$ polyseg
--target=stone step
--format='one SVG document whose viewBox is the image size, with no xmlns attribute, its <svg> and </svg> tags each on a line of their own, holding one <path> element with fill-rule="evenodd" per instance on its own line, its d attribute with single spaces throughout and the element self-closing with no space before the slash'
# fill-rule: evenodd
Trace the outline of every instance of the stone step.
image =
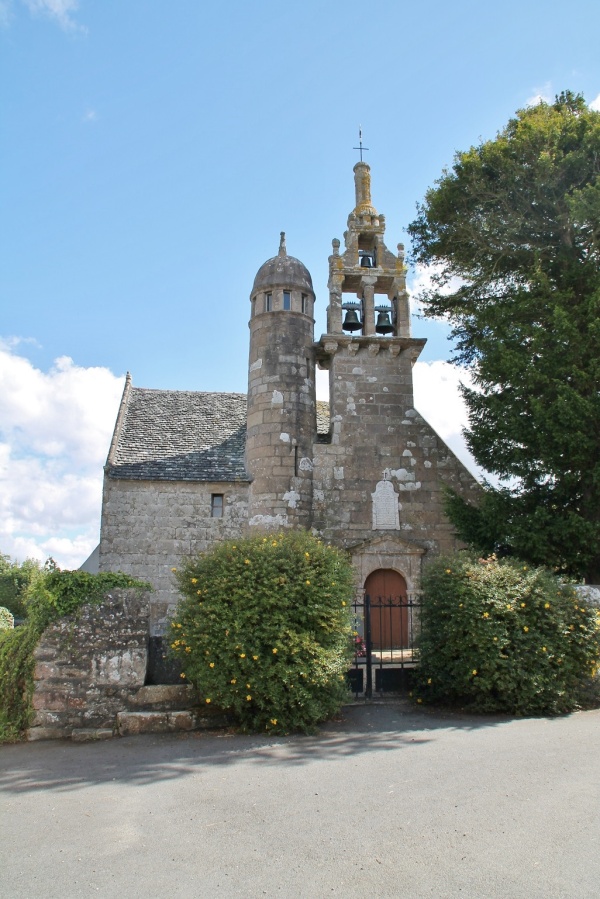
<svg viewBox="0 0 600 899">
<path fill-rule="evenodd" d="M 178 685 L 149 685 L 141 687 L 130 700 L 130 705 L 141 711 L 153 711 L 168 712 L 172 710 L 187 710 L 197 704 L 197 695 L 193 687 L 187 684 Z"/>
<path fill-rule="evenodd" d="M 195 710 L 180 710 L 176 711 L 155 711 L 121 712 L 117 714 L 117 733 L 122 736 L 149 733 L 164 733 L 219 728 L 230 726 L 233 722 L 227 715 L 219 714 L 206 715 Z"/>
</svg>

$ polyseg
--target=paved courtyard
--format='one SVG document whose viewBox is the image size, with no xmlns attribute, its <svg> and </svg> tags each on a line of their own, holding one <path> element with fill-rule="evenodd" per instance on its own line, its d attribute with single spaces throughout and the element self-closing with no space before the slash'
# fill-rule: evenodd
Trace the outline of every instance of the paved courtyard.
<svg viewBox="0 0 600 899">
<path fill-rule="evenodd" d="M 596 899 L 600 896 L 600 711 L 583 712 L 563 718 L 518 720 L 431 714 L 399 703 L 348 706 L 340 720 L 326 726 L 317 736 L 270 739 L 225 734 L 129 737 L 100 744 L 42 743 L 0 747 L 0 895 L 2 899 L 91 897 L 264 897 L 464 897 L 470 899 L 501 897 Z"/>
</svg>

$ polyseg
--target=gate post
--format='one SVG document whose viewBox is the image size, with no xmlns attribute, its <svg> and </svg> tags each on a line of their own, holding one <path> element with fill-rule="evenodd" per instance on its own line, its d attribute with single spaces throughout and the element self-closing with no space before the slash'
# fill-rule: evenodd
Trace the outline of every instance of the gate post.
<svg viewBox="0 0 600 899">
<path fill-rule="evenodd" d="M 366 669 L 366 680 L 365 699 L 372 699 L 372 658 L 371 611 L 370 596 L 365 593 L 364 602 L 365 633 Z"/>
</svg>

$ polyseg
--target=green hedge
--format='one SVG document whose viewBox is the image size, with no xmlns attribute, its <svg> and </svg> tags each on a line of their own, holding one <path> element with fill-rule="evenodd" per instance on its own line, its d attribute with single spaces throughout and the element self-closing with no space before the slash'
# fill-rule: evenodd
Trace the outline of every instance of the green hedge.
<svg viewBox="0 0 600 899">
<path fill-rule="evenodd" d="M 336 712 L 347 697 L 346 675 L 351 657 L 351 604 L 353 592 L 353 573 L 347 556 L 301 530 L 222 543 L 206 554 L 185 560 L 176 577 L 183 597 L 172 623 L 172 650 L 183 665 L 184 676 L 198 689 L 203 702 L 234 713 L 244 730 L 272 732 L 309 731 Z"/>
<path fill-rule="evenodd" d="M 524 563 L 515 560 L 479 559 L 466 552 L 434 562 L 424 575 L 421 615 L 422 630 L 418 648 L 420 664 L 416 676 L 416 691 L 419 701 L 465 705 L 481 711 L 503 711 L 518 714 L 552 714 L 570 711 L 577 707 L 584 689 L 597 674 L 600 651 L 600 612 L 578 599 L 575 591 L 544 569 L 532 569 Z"/>
</svg>

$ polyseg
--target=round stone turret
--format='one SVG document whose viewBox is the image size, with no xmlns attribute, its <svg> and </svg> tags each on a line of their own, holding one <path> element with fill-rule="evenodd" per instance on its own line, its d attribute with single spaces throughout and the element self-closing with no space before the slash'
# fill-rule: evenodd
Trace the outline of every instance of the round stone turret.
<svg viewBox="0 0 600 899">
<path fill-rule="evenodd" d="M 263 264 L 256 275 L 251 294 L 250 340 L 246 464 L 251 480 L 249 507 L 249 526 L 266 529 L 290 526 L 310 527 L 312 506 L 312 448 L 316 433 L 316 408 L 314 374 L 313 328 L 314 295 L 310 273 L 298 259 L 287 255 L 285 235 L 282 231 L 278 255 Z"/>
<path fill-rule="evenodd" d="M 285 233 L 281 231 L 280 246 L 278 255 L 266 261 L 257 272 L 252 290 L 253 295 L 258 291 L 285 287 L 313 293 L 313 288 L 311 276 L 307 269 L 300 260 L 292 256 L 287 255 L 285 240 Z"/>
</svg>

